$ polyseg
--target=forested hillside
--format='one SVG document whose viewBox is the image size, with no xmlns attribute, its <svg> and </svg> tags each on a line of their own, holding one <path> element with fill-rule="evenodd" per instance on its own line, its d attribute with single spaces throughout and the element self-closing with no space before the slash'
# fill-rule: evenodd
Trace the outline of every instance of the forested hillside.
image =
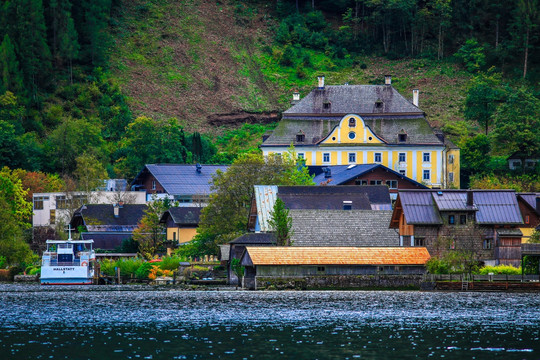
<svg viewBox="0 0 540 360">
<path fill-rule="evenodd" d="M 329 84 L 357 84 L 382 83 L 384 74 L 393 74 L 393 85 L 408 98 L 413 88 L 421 89 L 420 105 L 433 125 L 444 129 L 462 148 L 464 175 L 505 174 L 505 157 L 519 150 L 527 157 L 539 152 L 538 99 L 540 40 L 538 0 L 496 1 L 403 0 L 273 1 L 229 0 L 225 1 L 119 0 L 2 0 L 0 11 L 0 107 L 0 162 L 2 166 L 77 178 L 75 174 L 90 170 L 107 177 L 133 177 L 145 162 L 231 162 L 240 152 L 256 150 L 262 134 L 279 118 L 279 113 L 287 108 L 294 88 L 306 95 L 315 85 L 315 76 L 324 73 Z M 522 189 L 530 189 L 536 175 L 532 179 L 518 180 Z"/>
</svg>

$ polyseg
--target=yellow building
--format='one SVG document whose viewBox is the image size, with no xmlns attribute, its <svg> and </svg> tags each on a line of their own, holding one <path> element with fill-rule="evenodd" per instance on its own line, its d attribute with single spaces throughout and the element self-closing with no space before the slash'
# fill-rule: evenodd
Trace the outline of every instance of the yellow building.
<svg viewBox="0 0 540 360">
<path fill-rule="evenodd" d="M 201 211 L 202 207 L 174 207 L 166 211 L 162 216 L 160 222 L 166 224 L 166 241 L 173 246 L 182 245 L 192 240 L 196 234 L 198 226 Z"/>
<path fill-rule="evenodd" d="M 385 85 L 353 85 L 325 86 L 323 75 L 319 79 L 319 86 L 301 100 L 298 93 L 294 94 L 292 107 L 283 113 L 283 118 L 271 135 L 265 138 L 261 146 L 264 155 L 285 153 L 292 143 L 299 157 L 304 158 L 307 165 L 382 164 L 416 181 L 435 188 L 459 187 L 460 166 L 459 161 L 459 149 L 444 137 L 443 133 L 432 128 L 427 121 L 424 113 L 418 106 L 418 90 L 413 90 L 413 101 L 409 102 L 391 86 L 391 78 L 387 76 Z"/>
</svg>

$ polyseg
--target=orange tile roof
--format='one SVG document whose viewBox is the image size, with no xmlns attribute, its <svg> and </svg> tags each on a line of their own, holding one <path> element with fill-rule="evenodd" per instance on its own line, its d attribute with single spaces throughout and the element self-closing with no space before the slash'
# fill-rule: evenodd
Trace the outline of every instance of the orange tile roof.
<svg viewBox="0 0 540 360">
<path fill-rule="evenodd" d="M 254 265 L 423 265 L 429 260 L 430 256 L 425 247 L 245 247 Z"/>
</svg>

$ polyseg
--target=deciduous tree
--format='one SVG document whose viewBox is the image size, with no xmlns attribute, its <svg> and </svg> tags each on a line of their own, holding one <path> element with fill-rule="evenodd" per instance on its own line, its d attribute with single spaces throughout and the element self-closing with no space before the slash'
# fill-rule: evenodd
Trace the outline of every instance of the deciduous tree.
<svg viewBox="0 0 540 360">
<path fill-rule="evenodd" d="M 214 177 L 212 188 L 214 192 L 210 197 L 209 205 L 202 210 L 198 233 L 194 241 L 194 247 L 185 249 L 191 252 L 186 256 L 195 256 L 207 254 L 217 254 L 217 245 L 225 243 L 240 235 L 246 230 L 249 210 L 254 193 L 254 185 L 314 185 L 312 177 L 305 175 L 305 168 L 297 164 L 296 159 L 290 153 L 283 156 L 273 155 L 266 157 L 260 154 L 244 154 L 235 160 L 225 173 L 218 171 Z"/>
<path fill-rule="evenodd" d="M 170 207 L 163 201 L 155 199 L 148 204 L 148 208 L 144 212 L 145 214 L 140 221 L 137 229 L 133 231 L 133 239 L 138 242 L 140 255 L 149 260 L 153 258 L 159 248 L 165 239 L 165 226 L 160 221 L 161 215 Z"/>
<path fill-rule="evenodd" d="M 540 99 L 534 96 L 530 90 L 524 87 L 520 87 L 511 93 L 508 97 L 507 101 L 499 106 L 495 115 L 495 128 L 493 135 L 497 149 L 503 153 L 509 155 L 516 152 L 522 160 L 523 165 L 526 158 L 530 158 L 540 153 Z"/>
</svg>

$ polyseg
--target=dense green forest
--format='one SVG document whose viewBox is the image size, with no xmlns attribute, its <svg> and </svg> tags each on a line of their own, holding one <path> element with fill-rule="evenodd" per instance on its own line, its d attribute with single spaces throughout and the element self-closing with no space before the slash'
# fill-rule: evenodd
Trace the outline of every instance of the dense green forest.
<svg viewBox="0 0 540 360">
<path fill-rule="evenodd" d="M 193 0 L 184 2 L 148 0 L 127 1 L 115 0 L 2 0 L 0 10 L 0 139 L 0 164 L 10 168 L 73 177 L 78 166 L 104 168 L 107 176 L 132 178 L 145 163 L 167 162 L 184 163 L 200 162 L 229 163 L 241 153 L 256 150 L 262 134 L 275 124 L 236 124 L 222 127 L 209 125 L 206 116 L 224 111 L 282 111 L 287 108 L 291 90 L 298 87 L 304 95 L 313 87 L 315 75 L 325 72 L 330 83 L 379 83 L 384 71 L 394 73 L 394 86 L 403 93 L 414 87 L 422 88 L 422 105 L 433 125 L 441 127 L 463 148 L 464 176 L 475 175 L 480 185 L 488 173 L 506 174 L 504 159 L 518 150 L 525 158 L 539 153 L 539 107 L 540 11 L 538 0 L 497 1 L 401 0 L 278 1 L 272 2 L 240 0 L 208 2 Z M 162 83 L 163 87 L 143 95 L 152 97 L 152 104 L 136 91 L 132 69 L 148 74 L 141 81 Z M 536 176 L 534 172 L 520 181 L 522 189 L 530 189 Z M 186 102 L 170 110 L 165 106 L 176 98 Z M 227 58 L 212 59 L 226 50 Z M 234 72 L 226 73 L 219 60 Z M 214 93 L 216 102 L 207 101 Z"/>
</svg>

